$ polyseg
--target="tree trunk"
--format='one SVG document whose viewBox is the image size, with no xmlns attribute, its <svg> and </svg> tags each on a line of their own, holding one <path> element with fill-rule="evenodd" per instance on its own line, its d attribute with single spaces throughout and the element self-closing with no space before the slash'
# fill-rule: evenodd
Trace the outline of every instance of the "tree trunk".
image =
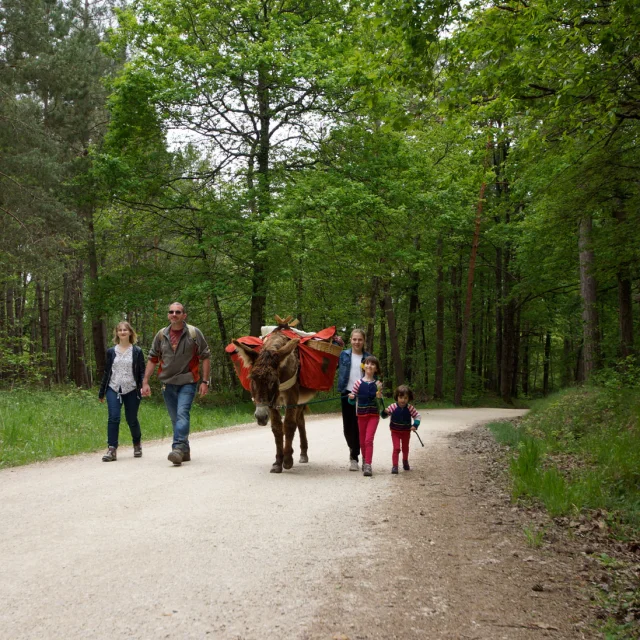
<svg viewBox="0 0 640 640">
<path fill-rule="evenodd" d="M 365 350 L 370 353 L 373 353 L 374 349 L 375 322 L 376 316 L 376 309 L 378 305 L 379 277 L 374 276 L 371 285 L 371 293 L 369 305 L 367 326 L 366 333 L 366 339 Z"/>
<path fill-rule="evenodd" d="M 475 226 L 469 263 L 464 316 L 461 333 L 460 348 L 456 369 L 456 384 L 454 398 L 454 403 L 459 406 L 462 402 L 466 369 L 466 358 L 468 331 L 471 314 L 474 278 L 476 258 L 479 241 L 482 211 L 485 188 L 485 183 L 483 179 L 481 187 L 475 222 Z"/>
<path fill-rule="evenodd" d="M 14 308 L 14 287 L 12 283 L 9 283 L 6 288 L 5 302 L 7 334 L 12 351 L 17 354 L 17 346 L 15 338 L 16 333 Z"/>
<path fill-rule="evenodd" d="M 634 352 L 633 318 L 632 295 L 632 289 L 631 280 L 629 276 L 629 269 L 626 267 L 617 272 L 618 286 L 619 320 L 620 344 L 620 355 L 624 358 L 631 356 Z"/>
<path fill-rule="evenodd" d="M 70 306 L 70 291 L 69 278 L 67 272 L 63 276 L 63 282 L 62 297 L 59 329 L 57 333 L 57 350 L 56 373 L 56 382 L 61 383 L 67 382 L 68 377 L 68 353 L 67 349 L 68 325 Z"/>
<path fill-rule="evenodd" d="M 413 270 L 410 275 L 410 291 L 409 308 L 405 346 L 404 368 L 404 378 L 410 386 L 413 382 L 413 378 L 415 366 L 416 332 L 416 318 L 419 301 L 418 297 L 419 289 L 419 273 Z M 415 245 L 418 250 L 417 241 Z"/>
<path fill-rule="evenodd" d="M 496 301 L 495 310 L 495 360 L 496 364 L 495 375 L 495 383 L 494 390 L 497 392 L 501 390 L 501 383 L 503 340 L 503 307 L 504 303 L 503 280 L 503 252 L 501 248 L 496 248 L 495 284 Z"/>
<path fill-rule="evenodd" d="M 19 286 L 16 287 L 14 296 L 15 314 L 14 318 L 15 326 L 15 333 L 17 352 L 22 354 L 23 350 L 23 345 L 22 338 L 24 334 L 24 328 L 23 323 L 26 304 L 26 292 L 28 284 L 26 273 L 21 273 L 19 276 Z"/>
<path fill-rule="evenodd" d="M 528 327 L 525 325 L 525 331 L 523 349 L 521 376 L 521 382 L 522 392 L 524 396 L 529 396 L 529 361 L 530 357 L 529 346 L 529 340 Z"/>
<path fill-rule="evenodd" d="M 626 358 L 634 353 L 633 319 L 632 296 L 632 286 L 629 265 L 627 262 L 620 265 L 617 273 L 618 289 L 618 299 L 619 333 L 620 345 L 619 350 L 621 358 Z M 616 206 L 614 215 L 619 225 L 623 225 L 626 221 L 626 212 L 624 199 L 620 196 L 616 198 Z"/>
<path fill-rule="evenodd" d="M 91 322 L 92 339 L 96 373 L 96 380 L 101 381 L 104 372 L 107 344 L 107 333 L 105 319 L 101 310 L 97 290 L 99 282 L 99 266 L 96 246 L 94 216 L 94 207 L 90 203 L 83 211 L 88 231 L 87 251 L 89 264 L 89 310 Z"/>
<path fill-rule="evenodd" d="M 426 393 L 429 385 L 429 373 L 428 350 L 428 345 L 426 335 L 425 322 L 422 316 L 420 320 L 421 328 L 422 345 L 423 353 L 424 365 L 423 388 Z"/>
<path fill-rule="evenodd" d="M 483 365 L 481 369 L 484 381 L 484 390 L 486 391 L 494 388 L 494 378 L 493 367 L 494 361 L 493 357 L 492 341 L 493 337 L 492 332 L 493 322 L 492 324 L 493 313 L 491 296 L 489 295 L 486 301 L 486 305 L 484 333 L 484 338 L 482 346 L 482 359 Z"/>
<path fill-rule="evenodd" d="M 547 331 L 545 339 L 544 355 L 543 378 L 543 394 L 546 398 L 549 392 L 549 377 L 550 369 L 551 347 L 551 333 Z"/>
<path fill-rule="evenodd" d="M 257 91 L 259 118 L 259 128 L 256 149 L 257 177 L 257 195 L 255 201 L 257 208 L 257 220 L 261 222 L 269 218 L 271 206 L 270 177 L 270 117 L 269 74 L 265 64 L 261 63 L 258 70 Z M 250 327 L 251 336 L 259 336 L 261 327 L 265 322 L 266 295 L 268 283 L 266 261 L 263 255 L 267 248 L 266 243 L 262 236 L 254 235 L 253 242 L 253 257 L 254 263 L 253 270 Z"/>
<path fill-rule="evenodd" d="M 477 322 L 475 323 L 477 327 L 477 334 L 474 339 L 476 344 L 475 347 L 477 355 L 476 356 L 475 372 L 483 388 L 484 384 L 483 368 L 484 362 L 483 356 L 484 334 L 484 329 L 485 301 L 483 300 L 481 305 L 480 316 Z"/>
<path fill-rule="evenodd" d="M 583 309 L 582 315 L 583 327 L 583 378 L 586 383 L 599 365 L 599 337 L 597 307 L 596 282 L 593 274 L 594 268 L 594 253 L 591 247 L 592 220 L 590 216 L 586 216 L 580 220 L 579 227 L 580 280 Z"/>
<path fill-rule="evenodd" d="M 564 336 L 563 341 L 563 353 L 562 376 L 561 383 L 563 389 L 570 386 L 572 377 L 571 372 L 571 352 L 572 352 L 570 339 L 566 336 Z"/>
<path fill-rule="evenodd" d="M 49 326 L 49 293 L 48 284 L 45 280 L 44 291 L 39 281 L 36 284 L 36 297 L 38 304 L 38 310 L 40 323 L 41 351 L 45 354 L 49 354 L 50 343 Z"/>
<path fill-rule="evenodd" d="M 45 279 L 44 290 L 39 281 L 36 282 L 36 292 L 37 310 L 39 322 L 40 345 L 45 373 L 45 383 L 49 386 L 52 374 L 51 367 L 50 341 L 49 300 L 49 288 L 48 283 Z"/>
<path fill-rule="evenodd" d="M 380 358 L 379 358 L 382 370 L 382 375 L 384 387 L 384 391 L 388 393 L 392 391 L 391 380 L 391 376 L 387 375 L 389 371 L 389 364 L 385 318 L 385 303 L 383 298 L 379 303 L 382 311 L 380 318 Z"/>
<path fill-rule="evenodd" d="M 444 353 L 444 310 L 445 306 L 444 289 L 443 248 L 443 242 L 442 237 L 438 237 L 436 254 L 437 266 L 436 299 L 436 339 L 435 362 L 435 372 L 433 397 L 437 400 L 443 399 Z"/>
<path fill-rule="evenodd" d="M 581 342 L 578 349 L 576 356 L 575 368 L 574 373 L 574 378 L 577 384 L 582 384 L 584 381 L 584 353 L 583 342 Z"/>
<path fill-rule="evenodd" d="M 500 394 L 504 402 L 508 403 L 512 402 L 511 390 L 512 384 L 512 370 L 514 358 L 515 334 L 515 301 L 510 298 L 504 307 L 503 318 L 503 331 L 501 355 L 502 355 L 500 378 Z"/>
<path fill-rule="evenodd" d="M 451 300 L 453 319 L 454 333 L 451 348 L 451 366 L 455 373 L 457 369 L 457 365 L 459 358 L 461 344 L 463 315 L 462 311 L 461 296 L 461 274 L 462 270 L 460 265 L 459 267 L 453 266 L 450 271 L 451 295 Z"/>
<path fill-rule="evenodd" d="M 83 300 L 84 266 L 82 260 L 78 260 L 74 277 L 72 296 L 72 305 L 74 320 L 74 333 L 72 336 L 73 349 L 72 366 L 73 377 L 75 384 L 79 387 L 88 387 L 88 383 L 87 368 L 85 358 L 84 329 L 84 307 Z"/>
<path fill-rule="evenodd" d="M 385 282 L 384 289 L 384 306 L 389 332 L 389 339 L 391 346 L 391 350 L 394 369 L 394 374 L 395 386 L 404 384 L 404 371 L 400 352 L 399 341 L 396 323 L 395 315 L 389 290 L 389 284 Z"/>
<path fill-rule="evenodd" d="M 520 323 L 521 314 L 520 313 L 520 308 L 518 308 L 515 314 L 514 329 L 514 341 L 512 351 L 513 357 L 511 371 L 511 394 L 512 398 L 518 398 L 519 359 L 520 357 L 520 344 L 521 340 Z"/>
<path fill-rule="evenodd" d="M 212 298 L 219 331 L 223 346 L 225 347 L 230 343 L 218 297 L 216 293 L 212 293 Z M 234 390 L 238 388 L 238 381 L 233 364 L 230 358 L 225 357 L 225 362 L 231 386 Z"/>
</svg>

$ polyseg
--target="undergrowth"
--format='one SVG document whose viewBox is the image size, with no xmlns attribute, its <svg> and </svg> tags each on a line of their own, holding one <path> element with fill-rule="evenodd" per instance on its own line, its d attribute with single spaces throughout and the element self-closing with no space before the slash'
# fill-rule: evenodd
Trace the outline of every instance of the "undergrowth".
<svg viewBox="0 0 640 640">
<path fill-rule="evenodd" d="M 493 423 L 489 426 L 497 441 L 511 448 L 510 469 L 513 499 L 541 503 L 552 517 L 568 516 L 570 521 L 579 516 L 605 519 L 608 535 L 619 544 L 634 544 L 640 537 L 640 388 L 635 380 L 630 381 L 611 376 L 600 380 L 599 384 L 564 391 L 534 403 L 529 414 L 518 421 Z M 607 612 L 600 629 L 608 639 L 626 638 L 631 630 L 638 632 L 637 620 L 630 620 L 640 601 L 640 589 L 627 587 L 602 593 Z"/>
<path fill-rule="evenodd" d="M 499 422 L 489 425 L 497 440 L 514 448 L 511 464 L 514 498 L 528 497 L 540 500 L 552 516 L 566 515 L 585 509 L 599 509 L 608 512 L 610 524 L 621 537 L 635 536 L 640 528 L 640 390 L 628 388 L 587 387 L 563 391 L 543 401 L 534 402 L 532 411 L 518 423 Z"/>
</svg>

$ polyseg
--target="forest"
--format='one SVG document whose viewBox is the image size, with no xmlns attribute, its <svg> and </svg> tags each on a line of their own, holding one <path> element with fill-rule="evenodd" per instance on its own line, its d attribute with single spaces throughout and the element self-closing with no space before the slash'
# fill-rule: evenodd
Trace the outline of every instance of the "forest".
<svg viewBox="0 0 640 640">
<path fill-rule="evenodd" d="M 307 332 L 335 325 L 346 341 L 355 326 L 367 330 L 367 349 L 379 355 L 387 384 L 409 383 L 420 398 L 466 403 L 488 395 L 508 404 L 634 367 L 640 303 L 640 38 L 640 10 L 635 0 L 184 0 L 0 0 L 0 385 L 91 386 L 99 382 L 115 322 L 125 318 L 136 328 L 145 351 L 166 319 L 167 304 L 179 299 L 212 346 L 212 385 L 218 394 L 241 397 L 241 389 L 223 348 L 235 337 L 256 334 L 277 315 L 294 315 Z"/>
</svg>

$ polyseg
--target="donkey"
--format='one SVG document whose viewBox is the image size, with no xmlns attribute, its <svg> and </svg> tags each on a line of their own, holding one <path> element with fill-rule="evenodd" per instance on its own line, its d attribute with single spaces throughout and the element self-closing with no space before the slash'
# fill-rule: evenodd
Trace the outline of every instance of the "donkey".
<svg viewBox="0 0 640 640">
<path fill-rule="evenodd" d="M 281 473 L 283 469 L 290 469 L 293 465 L 293 441 L 297 427 L 300 438 L 300 463 L 308 463 L 308 444 L 304 416 L 305 404 L 312 399 L 317 391 L 300 387 L 298 375 L 299 367 L 299 358 L 297 350 L 299 339 L 291 339 L 277 330 L 265 338 L 264 345 L 259 353 L 235 340 L 233 342 L 245 366 L 251 369 L 250 375 L 251 391 L 256 408 L 254 415 L 259 426 L 265 426 L 271 417 L 271 428 L 274 435 L 276 447 L 276 456 L 270 473 Z M 284 430 L 279 407 L 285 406 Z"/>
</svg>

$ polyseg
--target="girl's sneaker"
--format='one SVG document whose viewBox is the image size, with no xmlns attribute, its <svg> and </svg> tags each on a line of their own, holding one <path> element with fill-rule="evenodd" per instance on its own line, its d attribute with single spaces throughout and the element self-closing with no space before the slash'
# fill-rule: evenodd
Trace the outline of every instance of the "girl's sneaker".
<svg viewBox="0 0 640 640">
<path fill-rule="evenodd" d="M 370 477 L 372 476 L 372 468 L 371 464 L 364 464 L 363 467 L 363 476 Z"/>
<path fill-rule="evenodd" d="M 110 446 L 107 451 L 102 457 L 102 461 L 107 462 L 112 461 L 116 461 L 117 459 L 117 451 L 116 447 L 114 447 Z"/>
<path fill-rule="evenodd" d="M 398 466 L 392 466 L 391 473 L 392 474 L 398 474 Z"/>
<path fill-rule="evenodd" d="M 403 460 L 403 470 L 406 471 L 410 471 L 410 466 L 408 460 Z"/>
</svg>

